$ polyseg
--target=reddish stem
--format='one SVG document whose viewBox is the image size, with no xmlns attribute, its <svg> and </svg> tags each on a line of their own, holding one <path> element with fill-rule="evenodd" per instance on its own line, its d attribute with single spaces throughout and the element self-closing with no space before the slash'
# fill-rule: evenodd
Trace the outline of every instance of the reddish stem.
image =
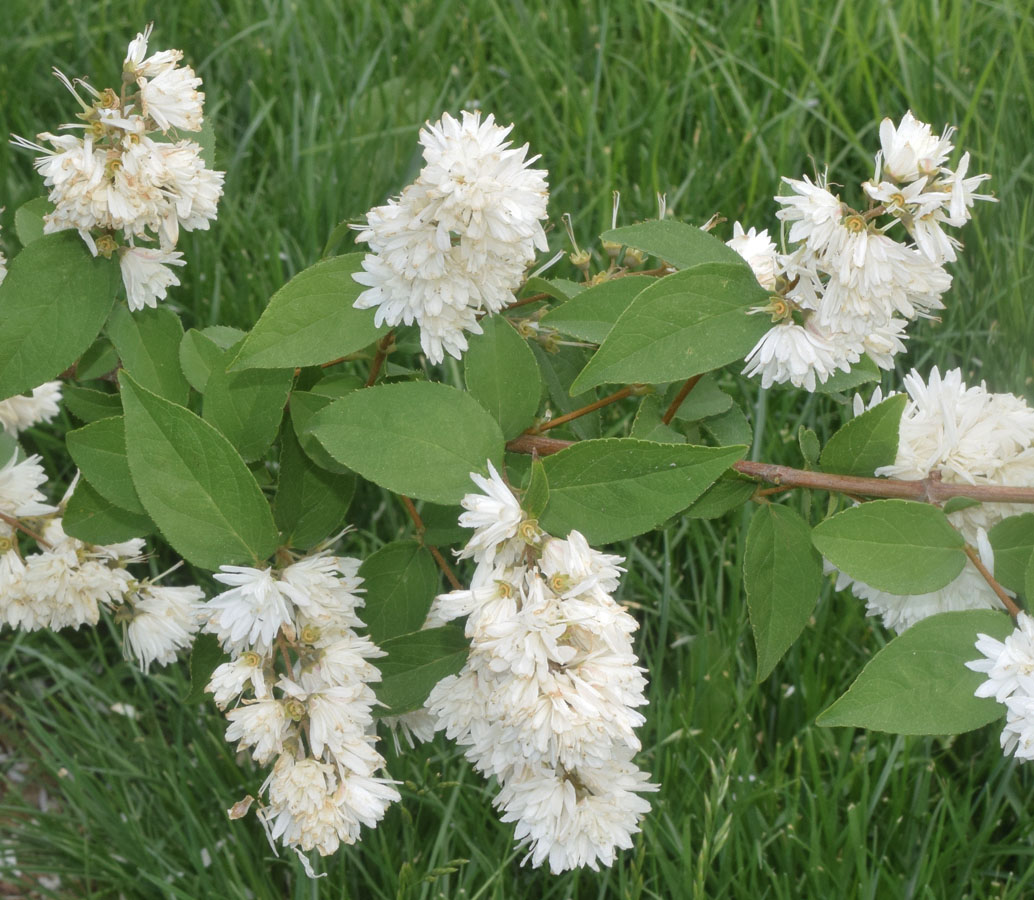
<svg viewBox="0 0 1034 900">
<path fill-rule="evenodd" d="M 662 418 L 662 423 L 668 426 L 686 398 L 694 388 L 701 378 L 703 374 L 699 374 L 689 378 L 684 384 L 681 389 L 668 408 Z"/>
</svg>

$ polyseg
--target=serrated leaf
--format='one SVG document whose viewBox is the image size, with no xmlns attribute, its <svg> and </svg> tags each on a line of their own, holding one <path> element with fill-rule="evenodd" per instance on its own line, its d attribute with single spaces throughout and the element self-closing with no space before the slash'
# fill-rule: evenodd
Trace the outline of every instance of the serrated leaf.
<svg viewBox="0 0 1034 900">
<path fill-rule="evenodd" d="M 715 448 L 676 444 L 658 444 L 626 438 L 586 441 L 575 444 L 543 460 L 550 488 L 549 503 L 542 521 L 543 528 L 554 535 L 565 535 L 573 529 L 582 532 L 591 544 L 602 544 L 635 536 L 651 529 L 691 504 L 726 470 L 744 455 L 746 447 Z"/>
<path fill-rule="evenodd" d="M 880 590 L 899 595 L 919 595 L 940 589 L 955 579 L 965 566 L 964 539 L 950 524 L 940 509 L 928 504 L 902 500 L 876 500 L 847 509 L 825 520 L 812 530 L 812 540 L 819 552 L 851 577 Z"/>
<path fill-rule="evenodd" d="M 212 339 L 196 329 L 190 329 L 184 335 L 179 347 L 179 357 L 181 368 L 190 386 L 203 395 L 210 376 L 213 370 L 224 365 L 224 351 Z"/>
<path fill-rule="evenodd" d="M 337 461 L 390 491 L 439 503 L 456 503 L 472 489 L 469 475 L 473 472 L 487 473 L 487 459 L 500 465 L 505 441 L 497 423 L 470 395 L 443 384 L 424 382 L 401 382 L 363 389 L 333 402 L 314 417 L 308 428 Z"/>
<path fill-rule="evenodd" d="M 985 679 L 984 675 L 967 669 L 965 663 L 982 657 L 975 648 L 978 632 L 1002 640 L 1014 629 L 1007 614 L 988 610 L 970 610 L 941 613 L 919 621 L 893 640 L 870 660 L 850 689 L 819 716 L 816 723 L 822 726 L 853 726 L 900 734 L 919 735 L 955 734 L 976 729 L 1002 716 L 1006 708 L 991 698 L 975 698 L 974 691 Z"/>
<path fill-rule="evenodd" d="M 284 545 L 306 550 L 326 538 L 339 528 L 343 522 L 355 490 L 355 476 L 351 474 L 335 474 L 319 467 L 304 453 L 291 428 L 284 428 L 280 436 L 281 445 L 279 474 L 274 509 L 274 518 L 282 534 Z"/>
<path fill-rule="evenodd" d="M 702 420 L 700 425 L 715 441 L 719 445 L 726 446 L 738 444 L 750 445 L 753 440 L 753 430 L 744 412 L 738 405 L 734 404 L 725 413 Z"/>
<path fill-rule="evenodd" d="M 301 447 L 308 457 L 320 467 L 336 474 L 349 474 L 352 470 L 338 462 L 325 450 L 315 435 L 306 430 L 314 415 L 333 401 L 330 397 L 310 392 L 296 390 L 291 393 L 289 407 L 292 427 Z"/>
<path fill-rule="evenodd" d="M 584 284 L 561 278 L 548 280 L 541 277 L 532 277 L 526 281 L 522 293 L 526 295 L 531 295 L 539 293 L 544 293 L 551 297 L 563 301 L 568 301 L 583 292 L 587 288 Z"/>
<path fill-rule="evenodd" d="M 107 338 L 101 337 L 88 347 L 80 357 L 75 366 L 75 377 L 81 381 L 85 381 L 100 378 L 113 372 L 118 368 L 119 362 L 118 355 L 114 347 Z"/>
<path fill-rule="evenodd" d="M 206 698 L 205 687 L 210 680 L 215 668 L 228 657 L 223 651 L 215 635 L 204 633 L 196 637 L 192 646 L 189 663 L 190 675 L 190 688 L 181 701 L 184 706 L 194 705 L 204 702 Z"/>
<path fill-rule="evenodd" d="M 1025 513 L 1020 515 L 1007 517 L 996 524 L 988 533 L 988 538 L 994 551 L 994 578 L 1008 589 L 1025 595 L 1029 602 L 1034 602 L 1034 597 L 1026 593 L 1025 580 L 1027 570 L 1034 555 L 1034 513 Z"/>
<path fill-rule="evenodd" d="M 279 368 L 318 365 L 362 349 L 387 332 L 387 328 L 374 326 L 374 310 L 356 310 L 352 304 L 366 288 L 351 277 L 362 270 L 363 253 L 354 253 L 323 260 L 299 273 L 274 294 L 259 320 L 246 339 L 230 368 L 234 371 L 250 368 Z"/>
<path fill-rule="evenodd" d="M 881 377 L 881 371 L 874 361 L 868 356 L 863 356 L 860 361 L 852 366 L 849 372 L 838 370 L 825 382 L 816 384 L 816 391 L 820 393 L 832 394 L 846 392 L 869 382 L 879 381 Z"/>
<path fill-rule="evenodd" d="M 677 409 L 674 418 L 691 422 L 720 415 L 728 411 L 733 405 L 732 397 L 720 389 L 716 379 L 709 374 L 701 377 Z M 684 383 L 677 383 L 670 386 L 664 397 L 665 410 L 670 406 L 682 388 Z"/>
<path fill-rule="evenodd" d="M 536 458 L 532 462 L 529 486 L 521 498 L 521 507 L 529 518 L 538 519 L 542 515 L 548 504 L 549 496 L 549 487 L 545 467 L 541 459 Z"/>
<path fill-rule="evenodd" d="M 189 393 L 189 386 L 180 365 L 179 349 L 183 336 L 183 329 L 178 316 L 170 310 L 162 307 L 131 312 L 128 307 L 120 305 L 113 312 L 107 326 L 107 332 L 122 362 L 122 366 L 145 389 L 177 404 L 185 404 Z"/>
<path fill-rule="evenodd" d="M 377 699 L 387 707 L 375 709 L 375 716 L 397 715 L 421 708 L 431 690 L 441 679 L 459 672 L 467 659 L 469 644 L 462 628 L 451 625 L 443 627 L 418 631 L 396 637 L 384 642 L 380 647 L 389 655 L 376 663 L 382 674 L 382 681 L 374 686 Z"/>
<path fill-rule="evenodd" d="M 113 416 L 121 416 L 122 412 L 121 401 L 118 395 L 103 392 L 70 384 L 63 384 L 62 389 L 62 398 L 67 409 L 77 418 L 85 423 L 89 423 Z"/>
<path fill-rule="evenodd" d="M 578 295 L 550 311 L 542 318 L 541 322 L 563 333 L 585 341 L 599 344 L 603 342 L 618 318 L 640 292 L 657 280 L 649 276 L 634 275 L 609 280 L 588 288 Z"/>
<path fill-rule="evenodd" d="M 66 505 L 62 520 L 62 527 L 68 535 L 91 544 L 102 545 L 117 543 L 148 535 L 156 531 L 155 525 L 148 516 L 130 512 L 115 505 L 103 497 L 81 478 Z"/>
<path fill-rule="evenodd" d="M 629 436 L 637 439 L 663 443 L 686 443 L 686 438 L 672 427 L 663 422 L 663 415 L 667 408 L 661 397 L 655 394 L 643 397 L 632 426 Z"/>
<path fill-rule="evenodd" d="M 813 469 L 818 465 L 821 452 L 821 446 L 817 434 L 812 429 L 800 424 L 798 431 L 798 442 L 806 468 Z"/>
<path fill-rule="evenodd" d="M 743 358 L 770 326 L 765 317 L 748 315 L 749 308 L 765 304 L 767 296 L 747 266 L 709 263 L 664 277 L 638 294 L 616 323 L 604 342 L 571 387 L 573 394 L 604 383 L 661 383 L 685 379 Z"/>
<path fill-rule="evenodd" d="M 145 515 L 145 510 L 138 497 L 131 478 L 126 450 L 123 416 L 112 416 L 67 433 L 66 438 L 67 449 L 83 476 L 102 497 L 119 507 L 139 515 Z"/>
<path fill-rule="evenodd" d="M 969 498 L 957 496 L 950 499 L 941 506 L 943 512 L 947 515 L 980 505 L 980 501 Z"/>
<path fill-rule="evenodd" d="M 458 517 L 464 510 L 459 506 L 446 506 L 424 502 L 421 508 L 420 514 L 425 527 L 423 538 L 426 544 L 432 546 L 448 546 L 467 542 L 472 532 L 458 524 Z"/>
<path fill-rule="evenodd" d="M 31 200 L 19 207 L 14 216 L 15 233 L 24 248 L 44 236 L 44 216 L 54 211 L 54 205 L 45 197 L 39 197 Z"/>
<path fill-rule="evenodd" d="M 846 423 L 828 441 L 822 452 L 820 463 L 824 472 L 855 476 L 872 476 L 877 468 L 894 463 L 898 448 L 900 421 L 908 398 L 904 393 L 889 398 Z"/>
<path fill-rule="evenodd" d="M 784 506 L 765 504 L 753 514 L 747 536 L 743 571 L 749 612 L 758 658 L 757 681 L 763 681 L 801 633 L 814 609 L 822 585 L 822 559 L 812 545 L 809 525 L 796 511 Z"/>
<path fill-rule="evenodd" d="M 145 390 L 124 371 L 119 377 L 125 411 L 126 447 L 133 482 L 142 504 L 173 548 L 184 558 L 202 568 L 216 570 L 222 564 L 261 564 L 277 546 L 277 532 L 270 509 L 255 479 L 235 449 L 216 429 L 188 410 Z"/>
<path fill-rule="evenodd" d="M 610 230 L 601 235 L 601 240 L 612 242 L 639 250 L 656 257 L 680 269 L 684 269 L 707 263 L 723 263 L 747 268 L 746 264 L 738 254 L 713 235 L 695 226 L 669 219 L 651 221 Z"/>
<path fill-rule="evenodd" d="M 364 580 L 365 602 L 362 614 L 372 640 L 382 646 L 388 639 L 419 630 L 422 626 L 439 587 L 439 574 L 437 566 L 429 551 L 414 540 L 404 540 L 387 544 L 367 558 L 358 571 Z"/>
<path fill-rule="evenodd" d="M 93 258 L 77 233 L 63 232 L 45 236 L 32 242 L 11 260 L 7 275 L 0 287 L 0 396 L 6 398 L 30 390 L 55 377 L 72 365 L 97 337 L 112 307 L 120 277 L 117 264 L 102 257 Z"/>
<path fill-rule="evenodd" d="M 749 501 L 758 487 L 756 483 L 734 472 L 724 475 L 710 487 L 684 511 L 683 515 L 692 518 L 710 519 L 719 517 Z"/>
<path fill-rule="evenodd" d="M 597 391 L 591 390 L 573 397 L 568 393 L 572 383 L 588 360 L 587 353 L 579 348 L 564 347 L 551 354 L 535 342 L 531 348 L 538 362 L 553 411 L 557 415 L 568 414 L 598 399 Z M 599 438 L 601 434 L 600 415 L 598 410 L 571 420 L 569 426 L 578 438 L 584 440 Z"/>
<path fill-rule="evenodd" d="M 293 381 L 293 369 L 271 369 L 267 368 L 228 372 L 226 368 L 236 353 L 236 347 L 222 352 L 220 361 L 213 366 L 205 383 L 202 417 L 217 428 L 248 462 L 261 458 L 273 443 L 280 425 Z"/>
<path fill-rule="evenodd" d="M 496 419 L 505 438 L 515 437 L 533 423 L 540 404 L 543 386 L 538 364 L 528 344 L 503 316 L 488 316 L 482 323 L 483 333 L 469 338 L 469 348 L 464 356 L 465 383 L 470 394 Z"/>
</svg>

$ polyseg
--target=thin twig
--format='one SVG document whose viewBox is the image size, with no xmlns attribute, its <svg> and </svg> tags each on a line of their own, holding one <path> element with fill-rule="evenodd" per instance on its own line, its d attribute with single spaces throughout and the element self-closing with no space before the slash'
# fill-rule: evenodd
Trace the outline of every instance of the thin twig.
<svg viewBox="0 0 1034 900">
<path fill-rule="evenodd" d="M 21 531 L 25 534 L 33 539 L 44 548 L 50 548 L 51 545 L 41 536 L 22 523 L 20 519 L 8 515 L 4 513 L 0 512 L 0 520 L 17 530 Z"/>
<path fill-rule="evenodd" d="M 378 342 L 376 354 L 372 362 L 369 374 L 364 387 L 369 387 L 374 384 L 394 340 L 394 331 L 391 330 Z"/>
<path fill-rule="evenodd" d="M 407 495 L 399 495 L 415 527 L 419 543 L 427 548 L 454 590 L 462 590 L 463 586 L 436 546 L 425 544 L 424 535 L 426 528 L 412 500 Z"/>
<path fill-rule="evenodd" d="M 662 417 L 662 423 L 668 426 L 686 398 L 694 388 L 701 378 L 703 374 L 698 374 L 691 377 L 687 380 Z"/>
<path fill-rule="evenodd" d="M 551 295 L 547 293 L 540 293 L 517 300 L 503 308 L 504 312 L 537 302 L 550 299 Z"/>
<path fill-rule="evenodd" d="M 967 544 L 964 548 L 966 554 L 975 567 L 1002 602 L 1015 621 L 1021 610 L 982 562 L 977 551 Z"/>
<path fill-rule="evenodd" d="M 616 392 L 584 407 L 550 420 L 528 430 L 527 434 L 537 434 L 567 423 L 627 397 L 640 387 L 638 385 L 629 385 Z"/>
</svg>

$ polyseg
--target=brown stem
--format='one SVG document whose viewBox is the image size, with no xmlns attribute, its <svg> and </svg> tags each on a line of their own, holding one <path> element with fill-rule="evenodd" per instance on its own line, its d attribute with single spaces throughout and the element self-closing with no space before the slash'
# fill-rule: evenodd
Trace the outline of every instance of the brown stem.
<svg viewBox="0 0 1034 900">
<path fill-rule="evenodd" d="M 801 487 L 873 498 L 907 499 L 938 504 L 942 504 L 955 497 L 960 497 L 985 502 L 1005 502 L 1034 504 L 1034 488 L 1003 485 L 970 485 L 945 483 L 937 477 L 913 481 L 827 474 L 766 463 L 743 460 L 731 466 L 737 472 L 785 488 Z M 540 456 L 547 456 L 561 451 L 576 442 L 550 438 L 524 433 L 507 443 L 509 451 L 529 454 L 535 451 Z"/>
<path fill-rule="evenodd" d="M 275 641 L 277 649 L 281 652 L 286 668 L 286 674 L 291 677 L 292 673 L 292 665 L 286 644 L 282 635 L 277 637 L 276 642 Z"/>
<path fill-rule="evenodd" d="M 426 544 L 423 537 L 426 528 L 412 500 L 407 495 L 399 495 L 415 527 L 419 543 L 427 548 L 454 590 L 462 590 L 463 586 L 436 546 Z"/>
<path fill-rule="evenodd" d="M 364 387 L 369 387 L 374 384 L 394 340 L 394 331 L 391 330 L 378 342 L 376 354 L 372 362 L 369 374 Z"/>
<path fill-rule="evenodd" d="M 1002 602 L 1015 621 L 1021 610 L 982 562 L 977 551 L 967 544 L 964 548 L 966 554 L 975 567 Z"/>
<path fill-rule="evenodd" d="M 528 430 L 527 434 L 537 434 L 556 427 L 583 416 L 627 397 L 640 387 L 637 385 L 629 385 L 616 392 L 584 407 L 550 420 Z"/>
<path fill-rule="evenodd" d="M 662 424 L 669 425 L 682 404 L 701 378 L 703 374 L 699 374 L 689 378 L 684 384 L 678 394 L 674 399 L 662 417 Z"/>
<path fill-rule="evenodd" d="M 0 512 L 0 520 L 7 524 L 13 528 L 22 532 L 33 539 L 40 545 L 45 548 L 52 546 L 38 534 L 22 523 L 19 519 Z"/>
<path fill-rule="evenodd" d="M 517 300 L 509 304 L 503 308 L 504 312 L 537 302 L 550 299 L 551 295 L 546 293 L 540 293 Z"/>
</svg>

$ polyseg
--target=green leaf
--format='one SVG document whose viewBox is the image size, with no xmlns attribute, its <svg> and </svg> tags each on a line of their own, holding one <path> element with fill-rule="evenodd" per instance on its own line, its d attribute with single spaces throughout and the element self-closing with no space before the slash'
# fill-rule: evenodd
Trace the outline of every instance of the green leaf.
<svg viewBox="0 0 1034 900">
<path fill-rule="evenodd" d="M 97 337 L 111 309 L 120 278 L 118 265 L 102 257 L 93 258 L 76 232 L 62 232 L 42 237 L 27 246 L 10 262 L 8 274 L 0 287 L 0 396 L 5 398 L 28 391 L 57 376 L 75 362 Z"/>
<path fill-rule="evenodd" d="M 536 342 L 531 348 L 538 362 L 554 414 L 561 415 L 574 411 L 598 399 L 597 392 L 590 390 L 573 397 L 569 392 L 572 383 L 586 363 L 588 356 L 583 349 L 565 346 L 555 353 L 548 352 Z M 578 438 L 585 440 L 599 438 L 601 434 L 600 413 L 596 411 L 572 420 L 569 426 Z"/>
<path fill-rule="evenodd" d="M 639 293 L 616 323 L 604 342 L 571 387 L 573 394 L 604 383 L 661 383 L 685 379 L 743 358 L 771 325 L 764 317 L 747 315 L 748 309 L 765 303 L 767 296 L 747 266 L 709 263 L 665 277 Z"/>
<path fill-rule="evenodd" d="M 365 602 L 362 614 L 372 640 L 379 645 L 391 638 L 417 631 L 422 627 L 433 600 L 439 589 L 439 571 L 429 551 L 414 540 L 404 540 L 387 544 L 367 558 L 361 565 L 359 573 L 364 578 Z"/>
<path fill-rule="evenodd" d="M 549 496 L 549 487 L 545 467 L 541 459 L 536 458 L 532 461 L 530 483 L 521 499 L 521 506 L 528 517 L 536 519 L 541 517 L 548 504 Z"/>
<path fill-rule="evenodd" d="M 215 635 L 202 633 L 196 637 L 192 646 L 189 663 L 190 673 L 190 688 L 181 701 L 184 706 L 194 705 L 204 702 L 206 698 L 205 687 L 210 680 L 215 668 L 228 657 L 224 653 Z"/>
<path fill-rule="evenodd" d="M 144 516 L 145 510 L 138 497 L 132 481 L 126 451 L 124 421 L 122 415 L 106 418 L 67 433 L 66 442 L 68 451 L 85 478 L 102 497 L 121 508 Z"/>
<path fill-rule="evenodd" d="M 604 341 L 618 318 L 641 291 L 656 281 L 653 277 L 636 275 L 612 279 L 587 289 L 576 297 L 551 310 L 541 319 L 542 323 L 581 340 L 599 344 Z"/>
<path fill-rule="evenodd" d="M 637 439 L 665 443 L 686 443 L 686 437 L 662 421 L 667 408 L 659 394 L 652 394 L 644 397 L 641 402 L 629 436 Z"/>
<path fill-rule="evenodd" d="M 1029 606 L 1034 595 L 1034 555 L 1032 555 L 1027 565 L 1025 574 L 1023 594 L 1027 600 Z"/>
<path fill-rule="evenodd" d="M 724 475 L 710 487 L 692 504 L 682 514 L 691 518 L 709 519 L 719 517 L 747 502 L 753 495 L 757 487 L 756 483 L 733 471 Z"/>
<path fill-rule="evenodd" d="M 720 389 L 716 379 L 711 375 L 704 375 L 695 385 L 676 411 L 674 418 L 691 422 L 723 414 L 733 406 L 733 398 Z M 672 403 L 682 388 L 684 383 L 678 383 L 671 385 L 664 397 L 665 410 Z"/>
<path fill-rule="evenodd" d="M 468 391 L 497 421 L 505 438 L 515 437 L 533 423 L 541 400 L 543 383 L 535 357 L 527 343 L 503 316 L 488 316 L 482 322 L 483 334 L 469 338 L 469 348 L 464 356 L 465 381 Z"/>
<path fill-rule="evenodd" d="M 831 437 L 822 452 L 820 463 L 824 472 L 855 476 L 873 476 L 874 471 L 881 466 L 893 464 L 898 450 L 900 421 L 908 398 L 905 394 L 898 394 L 887 399 L 848 422 Z"/>
<path fill-rule="evenodd" d="M 1025 594 L 1029 602 L 1034 602 L 1034 597 L 1025 593 L 1025 574 L 1034 556 L 1034 513 L 1026 513 L 1021 515 L 1007 517 L 996 524 L 988 533 L 988 538 L 994 550 L 994 578 L 1005 587 L 1015 592 Z"/>
<path fill-rule="evenodd" d="M 753 440 L 753 433 L 752 428 L 743 411 L 738 405 L 734 404 L 729 410 L 722 414 L 701 421 L 700 426 L 715 440 L 718 445 L 727 446 L 738 444 L 750 445 Z"/>
<path fill-rule="evenodd" d="M 277 547 L 277 532 L 269 506 L 255 479 L 235 449 L 216 429 L 188 410 L 147 391 L 124 372 L 119 375 L 125 413 L 126 445 L 132 479 L 142 504 L 173 548 L 184 558 L 198 566 L 213 570 L 224 564 L 261 564 Z"/>
<path fill-rule="evenodd" d="M 116 394 L 111 394 L 70 384 L 63 384 L 62 389 L 62 398 L 66 407 L 72 414 L 85 423 L 94 422 L 111 416 L 121 416 L 122 410 L 120 397 Z"/>
<path fill-rule="evenodd" d="M 24 248 L 44 236 L 44 222 L 43 217 L 54 211 L 54 205 L 45 197 L 39 197 L 25 203 L 15 212 L 14 219 L 15 233 Z"/>
<path fill-rule="evenodd" d="M 189 386 L 179 363 L 179 349 L 183 336 L 183 329 L 178 316 L 169 309 L 162 307 L 131 312 L 128 307 L 120 305 L 114 311 L 108 322 L 107 332 L 122 362 L 122 366 L 145 389 L 177 404 L 185 404 L 189 394 Z"/>
<path fill-rule="evenodd" d="M 212 339 L 196 329 L 190 329 L 184 335 L 179 348 L 179 359 L 182 370 L 191 387 L 203 395 L 210 376 L 213 370 L 221 367 L 225 368 L 224 351 Z"/>
<path fill-rule="evenodd" d="M 331 403 L 330 397 L 314 393 L 295 390 L 291 393 L 289 405 L 292 427 L 301 447 L 308 457 L 321 468 L 337 474 L 349 474 L 352 470 L 338 462 L 325 450 L 315 435 L 306 430 L 314 415 Z"/>
<path fill-rule="evenodd" d="M 852 366 L 849 372 L 838 370 L 825 382 L 816 385 L 816 392 L 831 394 L 846 392 L 869 382 L 879 381 L 881 377 L 881 371 L 874 361 L 868 356 L 863 356 L 860 361 Z"/>
<path fill-rule="evenodd" d="M 455 544 L 466 543 L 471 534 L 470 530 L 459 525 L 458 520 L 459 515 L 464 511 L 461 506 L 446 506 L 424 502 L 420 510 L 420 514 L 425 527 L 423 537 L 425 544 L 432 546 L 447 546 Z"/>
<path fill-rule="evenodd" d="M 850 576 L 880 590 L 899 595 L 919 595 L 940 589 L 956 578 L 965 566 L 964 539 L 950 524 L 940 509 L 928 504 L 902 500 L 876 500 L 852 507 L 827 519 L 814 528 L 811 538 L 817 549 L 836 566 Z"/>
<path fill-rule="evenodd" d="M 278 485 L 274 506 L 275 521 L 283 536 L 283 543 L 292 547 L 307 549 L 321 542 L 341 526 L 354 494 L 356 480 L 354 475 L 332 473 L 318 467 L 303 451 L 292 430 L 286 427 L 280 435 L 281 447 Z"/>
<path fill-rule="evenodd" d="M 550 490 L 548 507 L 542 519 L 542 527 L 554 535 L 565 535 L 573 529 L 582 532 L 591 544 L 602 544 L 635 536 L 651 529 L 691 504 L 727 469 L 744 455 L 746 447 L 714 448 L 675 444 L 658 444 L 632 439 L 604 439 L 579 442 L 543 460 Z"/>
<path fill-rule="evenodd" d="M 981 658 L 974 645 L 980 632 L 1002 641 L 1014 629 L 1007 614 L 989 610 L 970 610 L 941 613 L 919 621 L 893 640 L 870 660 L 849 690 L 819 716 L 816 723 L 822 726 L 851 726 L 907 735 L 931 735 L 954 734 L 979 728 L 1002 716 L 1006 709 L 992 698 L 976 698 L 973 693 L 985 679 L 985 675 L 968 670 L 964 663 Z"/>
<path fill-rule="evenodd" d="M 204 117 L 200 131 L 192 134 L 189 139 L 195 141 L 200 147 L 200 156 L 208 169 L 215 169 L 216 137 L 211 117 Z"/>
<path fill-rule="evenodd" d="M 418 631 L 389 639 L 379 646 L 389 655 L 376 663 L 382 674 L 382 681 L 375 686 L 377 698 L 387 707 L 375 711 L 375 716 L 398 715 L 421 708 L 433 687 L 441 680 L 460 671 L 467 659 L 469 644 L 462 628 L 453 625 Z"/>
<path fill-rule="evenodd" d="M 229 372 L 225 368 L 235 356 L 236 347 L 222 352 L 221 361 L 212 368 L 205 384 L 202 412 L 203 419 L 216 427 L 234 446 L 245 460 L 250 462 L 261 458 L 272 444 L 278 432 L 293 381 L 293 369 L 253 369 Z"/>
<path fill-rule="evenodd" d="M 118 543 L 156 532 L 156 527 L 148 516 L 134 513 L 117 506 L 100 495 L 87 481 L 81 479 L 67 502 L 62 520 L 62 527 L 68 535 L 92 544 L 103 545 Z"/>
<path fill-rule="evenodd" d="M 486 460 L 501 464 L 504 441 L 497 422 L 470 395 L 444 384 L 425 382 L 402 382 L 365 388 L 333 402 L 315 416 L 308 430 L 315 434 L 330 455 L 365 478 L 396 493 L 440 503 L 456 503 L 471 490 L 470 472 L 486 473 Z"/>
<path fill-rule="evenodd" d="M 374 326 L 374 309 L 357 310 L 352 305 L 365 288 L 351 277 L 362 270 L 363 253 L 355 253 L 323 260 L 299 273 L 274 294 L 262 315 L 248 336 L 230 369 L 295 367 L 321 364 L 363 349 L 388 330 Z"/>
<path fill-rule="evenodd" d="M 4 466 L 8 461 L 19 453 L 20 447 L 16 437 L 0 429 L 0 467 Z"/>
<path fill-rule="evenodd" d="M 753 514 L 747 536 L 743 571 L 749 612 L 758 658 L 757 681 L 763 681 L 798 637 L 809 620 L 818 598 L 822 582 L 822 559 L 812 545 L 809 525 L 798 513 L 789 507 L 766 503 Z"/>
<path fill-rule="evenodd" d="M 957 496 L 950 499 L 942 505 L 942 511 L 947 515 L 980 505 L 980 501 L 964 497 Z"/>
<path fill-rule="evenodd" d="M 75 371 L 76 380 L 85 381 L 100 378 L 115 371 L 119 365 L 118 355 L 114 347 L 107 338 L 101 337 L 96 340 L 80 357 L 76 364 Z"/>
<path fill-rule="evenodd" d="M 523 295 L 532 295 L 540 293 L 544 293 L 553 298 L 563 301 L 569 301 L 583 292 L 587 288 L 584 284 L 561 278 L 549 280 L 539 277 L 532 277 L 527 280 L 522 291 Z"/>
<path fill-rule="evenodd" d="M 654 256 L 680 269 L 684 269 L 707 263 L 721 263 L 743 267 L 749 272 L 749 267 L 738 254 L 713 235 L 695 226 L 665 218 L 610 230 L 601 235 L 601 240 L 612 242 L 633 248 Z"/>
</svg>

